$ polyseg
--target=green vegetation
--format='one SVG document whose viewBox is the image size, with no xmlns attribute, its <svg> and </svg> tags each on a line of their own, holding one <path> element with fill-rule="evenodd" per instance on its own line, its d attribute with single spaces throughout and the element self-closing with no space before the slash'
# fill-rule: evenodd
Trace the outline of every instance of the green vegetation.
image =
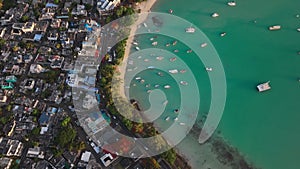
<svg viewBox="0 0 300 169">
<path fill-rule="evenodd" d="M 67 125 L 69 126 L 64 127 L 59 133 L 55 139 L 56 143 L 58 143 L 58 145 L 62 148 L 68 146 L 66 145 L 71 145 L 71 144 L 74 140 L 76 136 L 77 132 L 73 129 L 71 125 Z"/>
<path fill-rule="evenodd" d="M 177 157 L 177 155 L 174 149 L 173 148 L 167 151 L 162 154 L 162 157 L 171 164 L 173 165 Z"/>
<path fill-rule="evenodd" d="M 0 39 L 0 48 L 4 47 L 6 44 L 6 40 L 5 40 L 1 38 Z"/>
<path fill-rule="evenodd" d="M 70 117 L 66 117 L 61 123 L 61 126 L 65 127 L 70 123 L 71 119 Z"/>
<path fill-rule="evenodd" d="M 16 6 L 16 4 L 17 4 L 15 0 L 0 0 L 0 9 L 4 10 L 5 11 Z"/>
<path fill-rule="evenodd" d="M 38 136 L 41 130 L 41 128 L 40 127 L 36 127 L 31 131 L 31 135 L 36 136 Z"/>
<path fill-rule="evenodd" d="M 20 21 L 23 22 L 28 22 L 29 20 L 29 16 L 25 15 L 21 17 Z"/>
</svg>

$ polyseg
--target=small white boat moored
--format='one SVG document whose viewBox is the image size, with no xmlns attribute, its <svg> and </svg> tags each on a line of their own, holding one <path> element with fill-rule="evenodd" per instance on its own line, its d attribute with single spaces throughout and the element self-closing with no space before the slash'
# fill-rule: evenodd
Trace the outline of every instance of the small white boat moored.
<svg viewBox="0 0 300 169">
<path fill-rule="evenodd" d="M 270 26 L 269 29 L 271 31 L 276 30 L 280 30 L 281 28 L 281 26 L 279 25 L 272 25 L 274 26 Z"/>
<path fill-rule="evenodd" d="M 231 1 L 227 3 L 227 5 L 232 7 L 235 6 L 236 6 L 236 2 L 235 1 Z"/>
<path fill-rule="evenodd" d="M 175 74 L 179 72 L 178 71 L 177 69 L 171 69 L 173 70 L 169 70 L 169 73 Z"/>
<path fill-rule="evenodd" d="M 187 85 L 189 84 L 185 81 L 180 81 L 180 84 L 183 85 Z"/>
<path fill-rule="evenodd" d="M 214 12 L 211 16 L 214 18 L 218 17 L 219 15 L 219 14 L 215 12 L 215 14 Z"/>
<path fill-rule="evenodd" d="M 167 89 L 171 88 L 171 86 L 169 85 L 165 85 L 164 88 Z"/>
<path fill-rule="evenodd" d="M 202 43 L 201 46 L 202 48 L 207 46 L 207 43 Z"/>
<path fill-rule="evenodd" d="M 168 116 L 164 119 L 167 121 L 169 121 L 170 117 Z"/>
<path fill-rule="evenodd" d="M 138 52 L 140 49 L 137 45 L 135 48 Z"/>
<path fill-rule="evenodd" d="M 210 71 L 214 70 L 210 67 L 206 67 L 206 69 L 205 67 L 206 71 Z"/>
</svg>

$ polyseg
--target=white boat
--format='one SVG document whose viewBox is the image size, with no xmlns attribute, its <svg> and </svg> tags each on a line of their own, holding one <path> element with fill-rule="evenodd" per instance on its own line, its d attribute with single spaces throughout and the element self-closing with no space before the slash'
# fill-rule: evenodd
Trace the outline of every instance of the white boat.
<svg viewBox="0 0 300 169">
<path fill-rule="evenodd" d="M 178 71 L 177 69 L 171 69 L 173 70 L 169 70 L 169 73 L 175 74 L 179 72 Z"/>
<path fill-rule="evenodd" d="M 173 58 L 168 59 L 172 62 L 176 61 L 177 58 L 175 57 L 171 57 Z"/>
<path fill-rule="evenodd" d="M 160 76 L 163 76 L 163 73 L 161 72 L 156 73 Z"/>
<path fill-rule="evenodd" d="M 141 80 L 141 77 L 137 77 L 134 79 L 138 80 Z"/>
<path fill-rule="evenodd" d="M 178 124 L 180 124 L 180 125 L 184 126 L 186 124 L 182 122 Z"/>
<path fill-rule="evenodd" d="M 145 23 L 143 23 L 144 27 L 147 27 L 147 24 Z"/>
<path fill-rule="evenodd" d="M 173 12 L 173 10 L 171 9 L 169 9 L 169 13 L 172 14 Z"/>
<path fill-rule="evenodd" d="M 172 44 L 174 47 L 177 43 L 177 41 L 174 41 Z"/>
<path fill-rule="evenodd" d="M 167 121 L 169 121 L 170 117 L 168 116 L 164 119 Z"/>
<path fill-rule="evenodd" d="M 165 100 L 163 103 L 163 105 L 166 105 L 168 102 L 168 100 Z"/>
<path fill-rule="evenodd" d="M 219 35 L 222 37 L 226 35 L 226 32 L 223 32 Z"/>
<path fill-rule="evenodd" d="M 162 56 L 157 56 L 156 58 L 157 60 L 161 60 L 165 58 Z"/>
<path fill-rule="evenodd" d="M 206 71 L 210 71 L 214 70 L 210 67 L 206 67 L 206 69 L 205 67 Z"/>
<path fill-rule="evenodd" d="M 156 88 L 157 88 L 161 85 L 156 84 L 158 85 L 153 86 Z"/>
<path fill-rule="evenodd" d="M 177 116 L 174 120 L 174 121 L 178 121 L 178 117 Z"/>
<path fill-rule="evenodd" d="M 185 32 L 188 33 L 194 33 L 195 32 L 195 28 L 191 27 L 189 27 L 185 29 Z"/>
<path fill-rule="evenodd" d="M 185 73 L 186 71 L 187 70 L 184 69 L 180 70 L 180 73 Z"/>
<path fill-rule="evenodd" d="M 183 85 L 187 85 L 189 84 L 185 81 L 180 81 L 180 84 Z"/>
<path fill-rule="evenodd" d="M 134 45 L 138 45 L 138 43 L 137 42 L 133 42 Z"/>
<path fill-rule="evenodd" d="M 270 25 L 269 30 L 273 31 L 271 30 L 280 30 L 281 28 L 281 26 L 279 25 L 274 25 L 272 26 L 271 27 Z"/>
<path fill-rule="evenodd" d="M 165 45 L 166 47 L 170 46 L 170 43 L 168 43 Z"/>
<path fill-rule="evenodd" d="M 149 66 L 146 68 L 150 69 L 154 69 L 156 67 L 152 66 Z"/>
<path fill-rule="evenodd" d="M 171 88 L 171 86 L 169 85 L 165 85 L 164 88 L 167 89 Z"/>
<path fill-rule="evenodd" d="M 257 85 L 257 88 L 259 92 L 263 92 L 264 91 L 272 89 L 271 88 L 269 84 L 271 82 L 270 81 Z"/>
<path fill-rule="evenodd" d="M 175 49 L 174 51 L 175 53 L 179 52 L 179 50 Z"/>
<path fill-rule="evenodd" d="M 219 14 L 215 12 L 215 14 L 214 12 L 211 16 L 214 18 L 218 17 L 219 15 Z"/>
<path fill-rule="evenodd" d="M 134 48 L 139 51 L 141 49 L 137 46 Z"/>
<path fill-rule="evenodd" d="M 193 51 L 190 49 L 185 52 L 190 53 Z"/>
<path fill-rule="evenodd" d="M 300 28 L 298 28 L 297 31 L 300 32 Z"/>
<path fill-rule="evenodd" d="M 207 46 L 207 43 L 202 43 L 201 46 L 202 48 Z"/>
<path fill-rule="evenodd" d="M 227 3 L 229 7 L 230 6 L 236 6 L 236 2 L 235 1 L 231 1 Z"/>
<path fill-rule="evenodd" d="M 156 41 L 154 42 L 152 42 L 152 46 L 155 46 L 159 43 Z"/>
<path fill-rule="evenodd" d="M 150 41 L 153 41 L 154 39 L 155 38 L 150 38 Z"/>
</svg>

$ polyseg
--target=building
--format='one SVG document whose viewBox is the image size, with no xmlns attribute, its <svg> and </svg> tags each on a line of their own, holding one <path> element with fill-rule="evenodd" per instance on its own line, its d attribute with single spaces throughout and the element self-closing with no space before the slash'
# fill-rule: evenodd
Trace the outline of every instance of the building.
<svg viewBox="0 0 300 169">
<path fill-rule="evenodd" d="M 82 154 L 81 159 L 81 161 L 88 163 L 90 159 L 91 153 L 92 152 L 86 151 Z"/>
<path fill-rule="evenodd" d="M 0 159 L 0 168 L 3 169 L 10 169 L 10 167 L 12 163 L 13 160 L 11 158 L 3 157 L 1 158 Z"/>
</svg>

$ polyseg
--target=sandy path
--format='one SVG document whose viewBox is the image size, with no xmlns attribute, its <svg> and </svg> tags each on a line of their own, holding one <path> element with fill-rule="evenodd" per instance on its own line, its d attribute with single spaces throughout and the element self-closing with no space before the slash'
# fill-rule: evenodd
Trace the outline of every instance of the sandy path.
<svg viewBox="0 0 300 169">
<path fill-rule="evenodd" d="M 130 29 L 131 29 L 129 37 L 127 41 L 126 46 L 124 57 L 122 64 L 119 65 L 118 68 L 120 72 L 120 74 L 119 78 L 121 79 L 121 83 L 119 89 L 119 93 L 122 97 L 126 98 L 124 87 L 124 81 L 126 70 L 128 57 L 129 57 L 131 46 L 132 48 L 132 43 L 134 39 L 134 35 L 139 25 L 144 22 L 147 16 L 145 15 L 142 16 L 144 17 L 139 17 L 137 21 L 132 25 Z M 151 8 L 154 4 L 157 1 L 155 0 L 148 0 L 141 3 L 137 4 L 136 9 L 140 9 L 141 11 L 141 13 L 148 12 L 149 12 Z"/>
</svg>

